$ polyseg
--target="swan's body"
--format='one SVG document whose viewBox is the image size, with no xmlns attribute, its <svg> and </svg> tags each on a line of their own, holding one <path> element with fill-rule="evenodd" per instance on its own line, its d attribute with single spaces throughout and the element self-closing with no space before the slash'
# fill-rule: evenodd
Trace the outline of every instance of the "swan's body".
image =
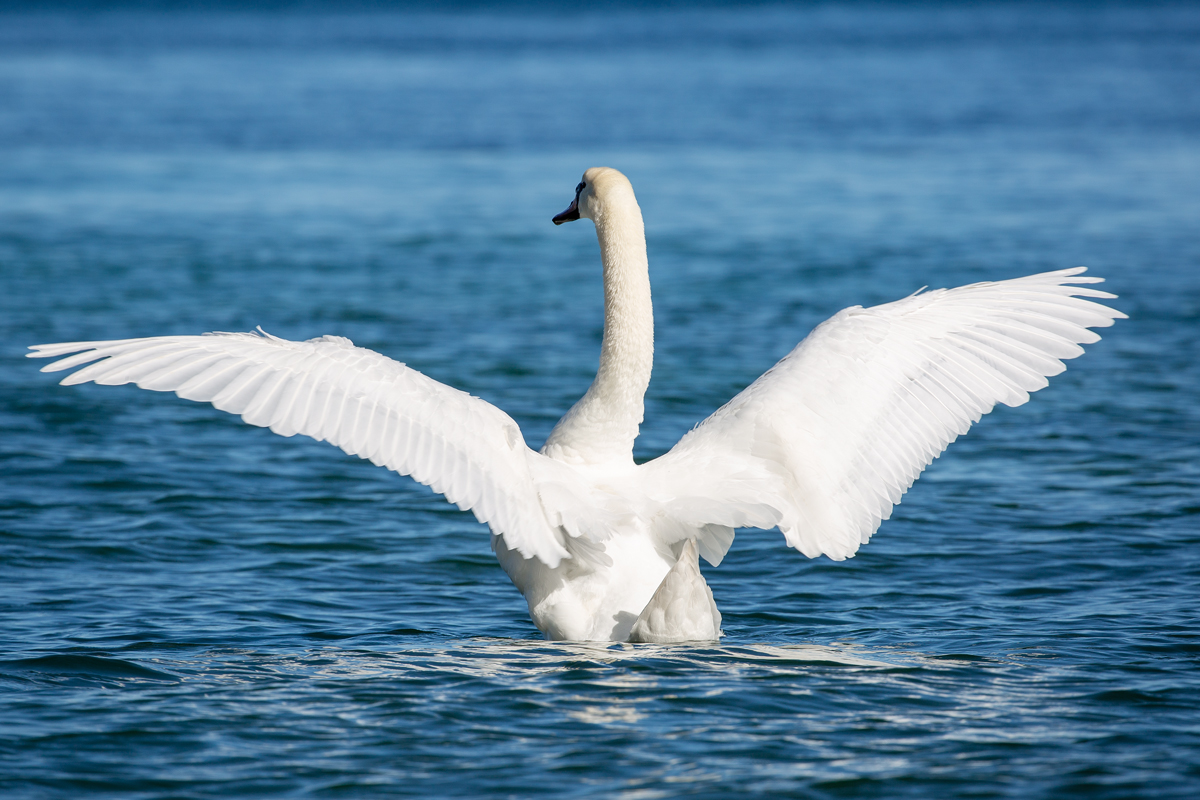
<svg viewBox="0 0 1200 800">
<path fill-rule="evenodd" d="M 661 641 L 713 639 L 720 635 L 720 615 L 698 568 L 698 554 L 716 566 L 730 547 L 735 527 L 781 528 L 788 544 L 809 556 L 850 557 L 865 543 L 920 473 L 952 441 L 998 402 L 1018 406 L 1099 336 L 1087 329 L 1107 326 L 1124 314 L 1087 299 L 1114 295 L 1075 285 L 1099 282 L 1076 269 L 925 293 L 873 308 L 851 307 L 822 324 L 779 363 L 658 458 L 637 466 L 632 457 L 653 361 L 653 321 L 642 217 L 629 182 L 615 169 L 588 169 L 572 203 L 555 223 L 586 217 L 595 222 L 604 268 L 605 326 L 598 375 L 586 394 L 558 423 L 539 453 L 528 448 L 515 421 L 495 407 L 336 336 L 295 343 L 262 334 L 217 334 L 39 345 L 31 357 L 66 356 L 43 370 L 63 370 L 96 361 L 61 382 L 129 383 L 205 402 L 284 435 L 307 434 L 423 482 L 490 525 L 499 562 L 528 601 L 533 622 L 551 639 Z"/>
</svg>

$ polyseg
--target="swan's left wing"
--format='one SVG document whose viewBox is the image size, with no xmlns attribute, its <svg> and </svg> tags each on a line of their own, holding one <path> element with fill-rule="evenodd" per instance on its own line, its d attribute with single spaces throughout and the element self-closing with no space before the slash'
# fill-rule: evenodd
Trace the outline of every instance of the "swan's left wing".
<svg viewBox="0 0 1200 800">
<path fill-rule="evenodd" d="M 172 391 L 184 399 L 206 402 L 287 437 L 300 433 L 325 442 L 424 483 L 504 536 L 508 547 L 553 566 L 568 554 L 559 528 L 548 523 L 531 469 L 542 469 L 542 458 L 528 448 L 515 421 L 492 404 L 438 382 L 398 362 L 339 337 L 328 336 L 298 343 L 263 334 L 218 333 L 202 335 L 36 345 L 30 357 L 67 357 L 46 366 L 42 371 L 58 371 L 88 365 L 63 379 L 64 386 L 92 381 L 108 385 L 134 383 L 145 390 Z"/>
<path fill-rule="evenodd" d="M 785 358 L 683 438 L 669 453 L 642 466 L 644 486 L 689 536 L 696 536 L 706 559 L 717 564 L 732 540 L 732 527 L 781 527 L 789 545 L 812 557 L 824 554 L 838 561 L 852 555 L 865 543 L 928 464 L 998 402 L 1017 407 L 1066 367 L 1061 361 L 1083 354 L 1080 345 L 1100 339 L 1090 328 L 1108 326 L 1125 314 L 1085 298 L 1111 298 L 1115 295 L 1074 285 L 1100 282 L 1076 268 L 1011 280 L 926 292 L 873 308 L 851 307 L 820 325 Z"/>
</svg>

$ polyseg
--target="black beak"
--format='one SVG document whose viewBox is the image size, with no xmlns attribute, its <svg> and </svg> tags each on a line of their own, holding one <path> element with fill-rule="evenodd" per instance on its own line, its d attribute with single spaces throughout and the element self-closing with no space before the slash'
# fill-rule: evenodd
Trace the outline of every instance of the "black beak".
<svg viewBox="0 0 1200 800">
<path fill-rule="evenodd" d="M 552 218 L 553 224 L 560 225 L 565 222 L 578 220 L 580 217 L 578 209 L 578 192 L 576 198 L 572 200 L 568 208 Z"/>
</svg>

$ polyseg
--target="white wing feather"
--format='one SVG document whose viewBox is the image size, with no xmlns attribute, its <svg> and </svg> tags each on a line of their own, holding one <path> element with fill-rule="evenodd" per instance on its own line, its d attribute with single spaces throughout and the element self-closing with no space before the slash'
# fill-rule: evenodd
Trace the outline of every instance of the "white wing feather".
<svg viewBox="0 0 1200 800">
<path fill-rule="evenodd" d="M 1062 361 L 1082 354 L 1081 345 L 1101 338 L 1088 328 L 1110 326 L 1123 313 L 1083 298 L 1114 298 L 1112 294 L 1069 284 L 1100 283 L 1076 268 L 1011 280 L 922 293 L 875 308 L 851 307 L 820 325 L 785 358 L 683 438 L 669 453 L 644 465 L 646 481 L 676 517 L 694 526 L 706 522 L 732 527 L 780 527 L 789 545 L 814 558 L 822 553 L 837 561 L 851 556 L 867 541 L 928 464 L 998 402 L 1017 407 L 1065 368 Z"/>
<path fill-rule="evenodd" d="M 263 334 L 216 333 L 199 336 L 180 336 L 38 345 L 30 357 L 69 356 L 43 367 L 44 373 L 89 365 L 60 381 L 64 386 L 88 382 L 109 385 L 133 383 L 144 389 L 173 392 L 185 399 L 211 403 L 216 407 L 287 437 L 300 433 L 325 442 L 424 483 L 504 536 L 508 547 L 554 567 L 567 555 L 561 530 L 547 521 L 531 471 L 544 458 L 528 448 L 514 419 L 487 402 L 433 380 L 415 370 L 340 337 L 324 337 L 298 343 Z"/>
</svg>

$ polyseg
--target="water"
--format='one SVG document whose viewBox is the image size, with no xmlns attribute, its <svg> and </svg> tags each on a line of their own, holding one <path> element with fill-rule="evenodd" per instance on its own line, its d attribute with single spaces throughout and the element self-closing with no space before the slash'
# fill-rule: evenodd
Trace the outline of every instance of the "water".
<svg viewBox="0 0 1200 800">
<path fill-rule="evenodd" d="M 593 797 L 1193 797 L 1200 786 L 1200 640 L 1197 636 L 1200 487 L 1200 12 L 1190 6 L 828 5 L 790 8 L 404 12 L 72 12 L 0 15 L 0 792 L 6 797 L 496 796 Z M 707 647 L 544 643 L 474 520 L 413 483 L 308 440 L 285 440 L 198 405 L 127 387 L 58 387 L 21 353 L 36 342 L 263 328 L 291 338 L 340 333 L 502 406 L 537 445 L 592 378 L 600 332 L 600 274 L 591 225 L 551 226 L 585 167 L 604 162 L 630 175 L 646 215 L 658 327 L 657 360 L 638 457 L 652 457 L 775 361 L 818 322 L 845 305 L 883 302 L 916 290 L 1087 264 L 1131 315 L 1022 409 L 998 409 L 933 465 L 855 560 L 808 560 L 784 547 L 778 532 L 741 532 L 723 566 L 705 571 L 724 616 L 725 639 Z"/>
</svg>

